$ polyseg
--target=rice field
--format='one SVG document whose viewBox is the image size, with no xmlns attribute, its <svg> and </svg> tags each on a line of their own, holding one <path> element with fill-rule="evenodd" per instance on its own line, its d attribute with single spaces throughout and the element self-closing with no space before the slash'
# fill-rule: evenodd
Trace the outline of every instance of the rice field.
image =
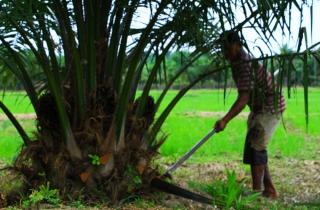
<svg viewBox="0 0 320 210">
<path fill-rule="evenodd" d="M 227 90 L 226 98 L 224 98 L 223 90 L 202 90 L 191 90 L 178 104 L 171 113 L 162 129 L 162 134 L 167 135 L 167 139 L 160 149 L 161 155 L 166 158 L 175 159 L 181 156 L 212 128 L 215 122 L 227 112 L 237 95 L 234 89 Z M 269 154 L 273 157 L 293 157 L 301 159 L 319 159 L 320 143 L 320 131 L 319 127 L 320 121 L 320 88 L 312 88 L 309 92 L 309 123 L 307 128 L 305 118 L 303 90 L 298 88 L 293 93 L 290 99 L 287 99 L 287 109 L 283 116 L 283 121 L 278 127 L 273 138 L 270 143 Z M 189 162 L 207 162 L 216 159 L 224 160 L 229 159 L 241 159 L 244 141 L 246 133 L 246 121 L 249 110 L 245 109 L 241 114 L 231 121 L 223 132 L 216 134 L 201 148 L 192 157 Z M 21 147 L 22 141 L 12 125 L 3 115 L 0 110 L 0 159 L 7 161 L 13 160 Z M 10 92 L 3 98 L 3 102 L 7 105 L 14 114 L 18 114 L 23 117 L 20 121 L 30 136 L 35 129 L 35 122 L 33 118 L 25 114 L 32 114 L 33 110 L 28 99 L 23 92 Z M 160 113 L 165 106 L 175 95 L 177 91 L 171 89 L 160 108 Z M 160 91 L 153 91 L 152 94 L 155 98 L 159 95 Z"/>
</svg>

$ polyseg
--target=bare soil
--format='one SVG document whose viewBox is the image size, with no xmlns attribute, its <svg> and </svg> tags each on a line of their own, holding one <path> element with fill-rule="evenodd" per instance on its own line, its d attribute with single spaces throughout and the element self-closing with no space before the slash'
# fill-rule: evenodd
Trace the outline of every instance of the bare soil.
<svg viewBox="0 0 320 210">
<path fill-rule="evenodd" d="M 15 114 L 13 115 L 17 118 L 15 119 L 24 119 L 22 120 L 27 119 L 35 119 L 36 117 L 37 116 L 33 113 L 26 113 L 22 114 Z M 0 114 L 0 121 L 7 120 L 8 120 L 7 116 L 4 114 Z"/>
<path fill-rule="evenodd" d="M 279 209 L 320 209 L 320 160 L 295 160 L 297 159 L 272 158 L 269 165 L 273 180 L 279 194 L 279 198 L 272 200 L 262 198 L 258 201 L 261 203 L 261 209 L 268 209 L 272 206 L 276 206 Z M 226 179 L 226 170 L 235 170 L 238 180 L 245 180 L 246 187 L 250 188 L 251 184 L 249 167 L 244 166 L 240 160 L 225 162 L 215 162 L 199 164 L 185 164 L 173 174 L 172 182 L 177 184 L 185 188 L 190 189 L 188 185 L 190 181 L 202 183 L 210 183 L 216 180 Z M 162 193 L 157 193 L 154 195 L 144 197 L 140 203 L 135 202 L 127 204 L 123 204 L 115 208 L 110 208 L 103 204 L 97 207 L 87 207 L 84 209 L 120 209 L 124 210 L 147 209 L 155 210 L 178 209 L 215 209 L 214 207 L 201 204 L 175 196 Z M 61 205 L 58 209 L 75 209 L 73 207 Z M 45 205 L 41 209 L 53 208 Z"/>
<path fill-rule="evenodd" d="M 275 200 L 261 199 L 261 204 L 270 204 L 284 206 L 297 207 L 299 210 L 299 206 L 311 206 L 320 209 L 320 160 L 306 160 L 284 159 L 277 159 L 273 158 L 269 165 L 273 180 L 280 196 Z M 187 188 L 188 181 L 196 181 L 204 183 L 209 183 L 218 179 L 226 179 L 226 170 L 233 170 L 236 172 L 238 181 L 245 180 L 246 187 L 251 188 L 250 172 L 249 167 L 245 167 L 240 160 L 224 163 L 219 162 L 203 164 L 193 164 L 186 165 L 176 173 L 174 180 Z"/>
<path fill-rule="evenodd" d="M 209 118 L 216 117 L 220 117 L 224 116 L 226 112 L 224 111 L 218 111 L 214 112 L 210 111 L 194 111 L 192 112 L 186 112 L 182 113 L 182 115 L 190 117 L 200 117 Z M 242 112 L 238 114 L 238 117 L 245 118 L 247 118 L 249 114 L 249 112 Z"/>
</svg>

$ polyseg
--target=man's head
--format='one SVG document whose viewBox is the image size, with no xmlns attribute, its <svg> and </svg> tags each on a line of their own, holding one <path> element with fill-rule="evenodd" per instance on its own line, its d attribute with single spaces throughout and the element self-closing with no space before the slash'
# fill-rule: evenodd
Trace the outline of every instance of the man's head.
<svg viewBox="0 0 320 210">
<path fill-rule="evenodd" d="M 218 40 L 218 42 L 221 46 L 222 53 L 223 53 L 225 57 L 229 60 L 236 60 L 242 47 L 242 43 L 239 36 L 237 32 L 231 31 L 225 31 L 225 32 L 221 34 Z"/>
</svg>

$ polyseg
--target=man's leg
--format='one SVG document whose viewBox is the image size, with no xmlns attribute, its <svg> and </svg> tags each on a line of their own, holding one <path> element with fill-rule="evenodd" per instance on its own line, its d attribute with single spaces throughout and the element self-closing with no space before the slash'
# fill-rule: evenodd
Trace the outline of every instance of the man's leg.
<svg viewBox="0 0 320 210">
<path fill-rule="evenodd" d="M 244 157 L 244 161 L 242 161 L 246 164 L 250 164 L 251 170 L 252 185 L 252 189 L 255 191 L 263 191 L 263 186 L 262 186 L 264 182 L 265 172 L 267 161 L 267 153 L 264 149 L 264 151 L 257 151 L 250 147 L 250 144 L 247 137 L 246 145 L 245 143 Z"/>
<path fill-rule="evenodd" d="M 251 167 L 252 183 L 252 187 L 254 191 L 263 191 L 263 182 L 264 184 L 265 171 L 268 159 L 266 150 L 258 151 L 252 148 L 251 147 L 253 156 L 252 159 Z"/>
<path fill-rule="evenodd" d="M 273 185 L 268 167 L 268 162 L 267 145 L 279 121 L 279 117 L 272 115 L 266 114 L 264 115 L 258 115 L 253 118 L 249 118 L 248 123 L 248 131 L 246 139 L 244 157 L 244 163 L 249 163 L 251 166 L 252 180 L 253 190 L 258 191 L 263 191 L 262 182 L 264 187 L 263 195 L 267 197 L 273 198 L 277 197 L 277 193 Z"/>
<path fill-rule="evenodd" d="M 252 183 L 252 189 L 255 191 L 261 192 L 263 191 L 262 184 L 264 180 L 265 169 L 265 165 L 251 165 L 251 169 Z"/>
<path fill-rule="evenodd" d="M 265 166 L 267 163 L 267 151 L 262 149 L 260 152 L 253 147 L 258 141 L 259 143 L 264 136 L 264 129 L 260 123 L 253 116 L 249 116 L 248 123 L 248 130 L 245 143 L 244 152 L 244 157 L 243 162 L 246 164 L 250 164 L 251 168 L 252 188 L 255 191 L 263 191 L 263 182 L 264 178 Z"/>
<path fill-rule="evenodd" d="M 278 195 L 274 186 L 272 182 L 271 176 L 269 170 L 267 163 L 265 166 L 265 170 L 264 177 L 263 181 L 265 189 L 264 188 L 263 194 L 265 197 L 274 198 L 276 198 Z"/>
</svg>

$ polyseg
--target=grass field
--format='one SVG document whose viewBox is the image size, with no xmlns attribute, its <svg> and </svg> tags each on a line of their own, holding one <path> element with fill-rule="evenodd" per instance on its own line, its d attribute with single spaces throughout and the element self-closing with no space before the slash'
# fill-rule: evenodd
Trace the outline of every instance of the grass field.
<svg viewBox="0 0 320 210">
<path fill-rule="evenodd" d="M 162 130 L 168 136 L 167 140 L 161 148 L 161 154 L 171 159 L 176 159 L 187 151 L 197 141 L 211 129 L 216 120 L 220 118 L 229 108 L 236 97 L 236 91 L 232 90 L 228 90 L 226 99 L 223 100 L 223 90 L 192 90 L 181 100 L 170 115 Z M 320 132 L 319 126 L 320 122 L 320 89 L 310 89 L 309 96 L 309 105 L 310 119 L 307 133 L 306 127 L 304 110 L 303 89 L 297 89 L 296 93 L 289 99 L 287 99 L 287 109 L 283 117 L 283 123 L 280 124 L 270 144 L 270 152 L 271 156 L 282 157 L 294 157 L 302 159 L 314 159 L 319 158 Z M 241 158 L 246 130 L 246 115 L 249 113 L 247 108 L 243 114 L 236 117 L 227 127 L 224 132 L 217 134 L 198 151 L 190 160 L 192 162 L 205 162 L 216 159 L 223 160 L 227 158 L 237 159 Z M 8 161 L 12 160 L 18 151 L 21 145 L 21 140 L 14 128 L 8 120 L 2 120 L 0 123 L 0 159 Z M 11 110 L 14 114 L 28 113 L 32 113 L 33 110 L 28 99 L 20 92 L 12 92 L 7 95 L 3 101 Z M 21 122 L 31 136 L 35 127 L 35 122 L 31 119 L 24 119 Z M 161 108 L 162 109 L 178 91 L 170 91 Z M 159 96 L 159 91 L 152 91 L 155 97 Z"/>
<path fill-rule="evenodd" d="M 235 91 L 229 92 L 224 102 L 223 94 L 217 91 L 205 90 L 194 90 L 189 93 L 178 105 L 171 114 L 163 129 L 163 130 L 169 134 L 168 140 L 164 144 L 161 149 L 162 154 L 168 156 L 180 156 L 211 129 L 216 120 L 223 116 L 235 99 L 236 95 Z M 319 127 L 320 121 L 320 109 L 319 105 L 320 99 L 320 89 L 311 89 L 310 93 L 309 106 L 310 116 L 308 130 L 306 128 L 304 109 L 304 105 L 302 90 L 298 89 L 297 94 L 290 99 L 287 99 L 287 109 L 283 117 L 283 123 L 280 124 L 270 144 L 270 154 L 277 156 L 289 156 L 309 159 L 318 158 L 317 152 L 320 144 L 320 131 Z M 231 121 L 224 132 L 217 134 L 196 153 L 193 158 L 196 162 L 201 161 L 205 161 L 209 159 L 224 158 L 231 155 L 237 157 L 241 155 L 246 132 L 246 122 L 247 118 L 244 113 Z M 174 95 L 174 90 L 168 96 Z M 244 112 L 248 113 L 248 108 Z"/>
</svg>

